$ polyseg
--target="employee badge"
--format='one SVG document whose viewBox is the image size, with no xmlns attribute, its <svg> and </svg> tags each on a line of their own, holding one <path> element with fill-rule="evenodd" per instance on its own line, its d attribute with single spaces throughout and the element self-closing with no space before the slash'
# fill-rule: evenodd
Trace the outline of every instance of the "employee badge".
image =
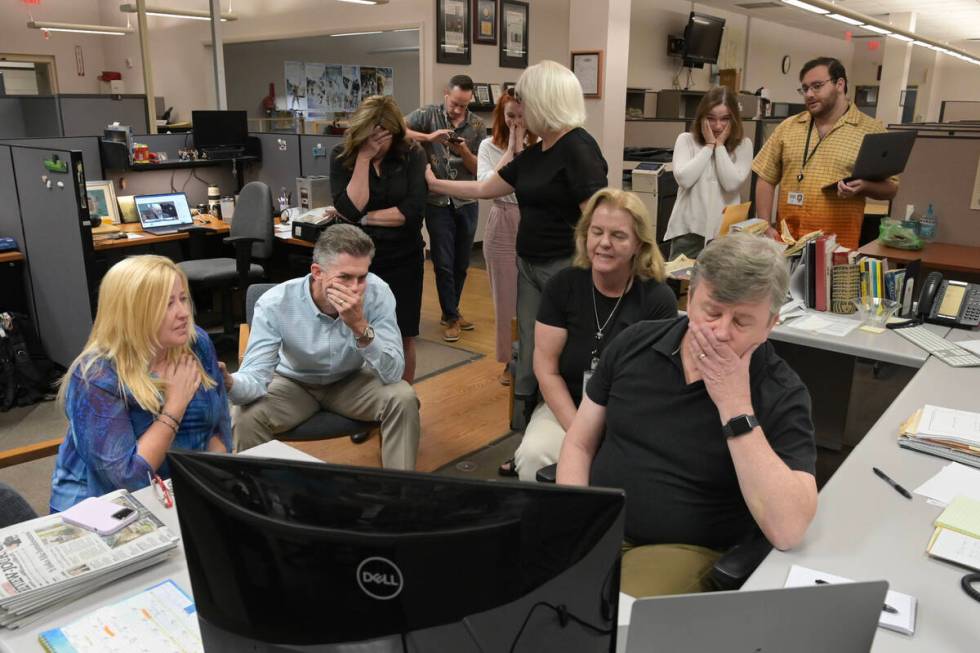
<svg viewBox="0 0 980 653">
<path fill-rule="evenodd" d="M 802 206 L 804 203 L 804 194 L 801 192 L 788 192 L 787 204 L 794 206 Z"/>
</svg>

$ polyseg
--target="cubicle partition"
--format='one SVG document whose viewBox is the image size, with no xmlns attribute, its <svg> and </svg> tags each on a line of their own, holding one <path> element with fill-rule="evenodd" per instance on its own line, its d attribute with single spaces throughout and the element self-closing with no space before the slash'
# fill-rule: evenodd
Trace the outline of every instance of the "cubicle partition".
<svg viewBox="0 0 980 653">
<path fill-rule="evenodd" d="M 103 179 L 104 171 L 100 146 L 100 138 L 96 136 L 80 136 L 78 137 L 37 138 L 28 138 L 0 140 L 0 143 L 8 145 L 20 145 L 32 147 L 72 150 L 77 150 L 81 152 L 82 156 L 86 180 L 94 180 Z"/>
<path fill-rule="evenodd" d="M 330 162 L 329 158 L 334 148 L 343 140 L 343 136 L 313 135 L 299 135 L 300 146 L 301 176 L 308 176 L 319 175 L 330 176 Z"/>
<path fill-rule="evenodd" d="M 15 238 L 23 254 L 25 240 L 16 187 L 11 148 L 5 145 L 0 145 L 0 237 L 10 237 Z M 30 300 L 28 268 L 26 261 L 11 261 L 0 263 L 0 311 L 12 310 L 33 315 L 33 308 Z"/>
<path fill-rule="evenodd" d="M 293 134 L 254 133 L 250 135 L 259 139 L 261 146 L 262 160 L 249 166 L 247 170 L 246 181 L 262 181 L 270 187 L 274 199 L 278 197 L 281 187 L 293 196 L 294 205 L 299 199 L 295 198 L 296 178 L 301 176 L 300 143 L 300 136 Z"/>
<path fill-rule="evenodd" d="M 57 363 L 67 366 L 81 350 L 92 326 L 96 286 L 90 279 L 93 260 L 93 246 L 84 199 L 84 166 L 80 151 L 12 145 L 9 149 L 20 209 L 24 251 L 30 267 L 29 277 L 35 323 L 48 356 Z M 53 172 L 45 167 L 45 162 L 54 158 L 68 162 L 68 171 L 64 173 Z"/>
<path fill-rule="evenodd" d="M 64 132 L 57 96 L 2 96 L 0 100 L 0 138 L 51 137 L 61 136 Z"/>
<path fill-rule="evenodd" d="M 954 101 L 944 100 L 941 104 L 939 119 L 940 122 L 951 122 L 968 120 L 972 121 L 976 121 L 980 120 L 980 101 Z"/>
<path fill-rule="evenodd" d="M 642 147 L 673 148 L 678 136 L 687 130 L 689 121 L 681 120 L 659 119 L 644 119 L 642 120 L 626 120 L 625 127 L 624 147 Z"/>
<path fill-rule="evenodd" d="M 62 118 L 64 136 L 78 136 L 101 135 L 106 126 L 114 122 L 129 126 L 135 135 L 147 134 L 148 130 L 145 95 L 67 95 L 63 94 L 58 96 Z"/>
</svg>

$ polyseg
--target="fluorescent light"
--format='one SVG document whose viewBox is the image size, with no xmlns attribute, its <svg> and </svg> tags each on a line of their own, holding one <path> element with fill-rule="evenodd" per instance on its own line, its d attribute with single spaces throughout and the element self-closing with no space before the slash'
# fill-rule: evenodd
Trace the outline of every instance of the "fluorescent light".
<svg viewBox="0 0 980 653">
<path fill-rule="evenodd" d="M 96 25 L 78 24 L 42 21 L 32 21 L 27 22 L 27 28 L 49 31 L 105 35 L 116 35 L 121 36 L 134 32 L 134 29 L 130 27 L 123 27 Z"/>
<path fill-rule="evenodd" d="M 388 0 L 337 0 L 343 2 L 366 5 L 372 5 L 387 4 Z"/>
<path fill-rule="evenodd" d="M 816 14 L 829 14 L 829 11 L 806 3 L 799 0 L 780 0 L 784 3 Z"/>
<path fill-rule="evenodd" d="M 907 42 L 912 42 L 915 40 L 910 37 L 897 33 L 893 33 L 888 36 L 896 39 Z"/>
<path fill-rule="evenodd" d="M 13 69 L 34 69 L 36 65 L 32 62 L 10 61 L 4 60 L 0 60 L 0 68 Z"/>
<path fill-rule="evenodd" d="M 179 18 L 210 21 L 211 15 L 209 11 L 175 9 L 171 9 L 166 7 L 146 5 L 146 14 L 159 17 Z M 137 5 L 133 3 L 125 3 L 120 5 L 120 11 L 127 13 L 138 13 Z M 220 20 L 224 22 L 237 20 L 237 16 L 229 12 L 220 12 Z"/>
<path fill-rule="evenodd" d="M 862 26 L 865 24 L 863 22 L 840 14 L 833 13 L 826 16 L 829 17 L 828 18 L 851 25 L 856 26 Z"/>
<path fill-rule="evenodd" d="M 415 32 L 419 30 L 419 28 L 400 28 L 402 29 L 398 29 L 390 30 L 393 32 Z M 339 0 L 342 1 L 347 1 L 345 0 Z"/>
<path fill-rule="evenodd" d="M 354 36 L 365 35 L 379 34 L 384 33 L 381 31 L 365 31 L 361 32 L 354 32 L 346 33 L 330 34 L 331 37 Z"/>
<path fill-rule="evenodd" d="M 873 25 L 867 24 L 862 25 L 862 29 L 870 30 L 870 31 L 885 35 L 889 35 L 893 33 L 889 30 Z"/>
</svg>

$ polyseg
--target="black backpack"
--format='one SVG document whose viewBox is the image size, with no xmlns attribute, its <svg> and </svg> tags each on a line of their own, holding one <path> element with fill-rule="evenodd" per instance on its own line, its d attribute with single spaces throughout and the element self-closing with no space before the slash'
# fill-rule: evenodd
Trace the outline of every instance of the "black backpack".
<svg viewBox="0 0 980 653">
<path fill-rule="evenodd" d="M 42 350 L 27 316 L 15 313 L 5 312 L 0 314 L 0 411 L 6 411 L 15 406 L 26 406 L 54 398 L 58 378 L 63 374 L 64 370 L 43 355 Z"/>
</svg>

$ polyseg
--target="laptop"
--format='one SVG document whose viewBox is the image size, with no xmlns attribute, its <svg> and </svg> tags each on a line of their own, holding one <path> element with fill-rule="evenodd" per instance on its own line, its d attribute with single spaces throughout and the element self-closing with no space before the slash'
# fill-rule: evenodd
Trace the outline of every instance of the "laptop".
<svg viewBox="0 0 980 653">
<path fill-rule="evenodd" d="M 880 181 L 903 172 L 916 138 L 917 131 L 901 131 L 867 134 L 863 138 L 860 150 L 851 175 L 842 181 L 849 182 L 858 179 L 873 181 Z M 836 188 L 838 181 L 824 186 L 824 191 Z"/>
<path fill-rule="evenodd" d="M 151 195 L 141 195 L 135 197 L 135 205 L 143 231 L 157 235 L 172 234 L 193 227 L 194 225 L 187 199 L 185 194 L 181 192 Z"/>
<path fill-rule="evenodd" d="M 723 651 L 735 653 L 770 653 L 792 651 L 796 653 L 868 653 L 872 645 L 888 586 L 886 580 L 749 591 L 715 592 L 658 597 L 637 600 L 633 605 L 627 639 L 626 653 L 702 653 L 708 651 Z"/>
</svg>

